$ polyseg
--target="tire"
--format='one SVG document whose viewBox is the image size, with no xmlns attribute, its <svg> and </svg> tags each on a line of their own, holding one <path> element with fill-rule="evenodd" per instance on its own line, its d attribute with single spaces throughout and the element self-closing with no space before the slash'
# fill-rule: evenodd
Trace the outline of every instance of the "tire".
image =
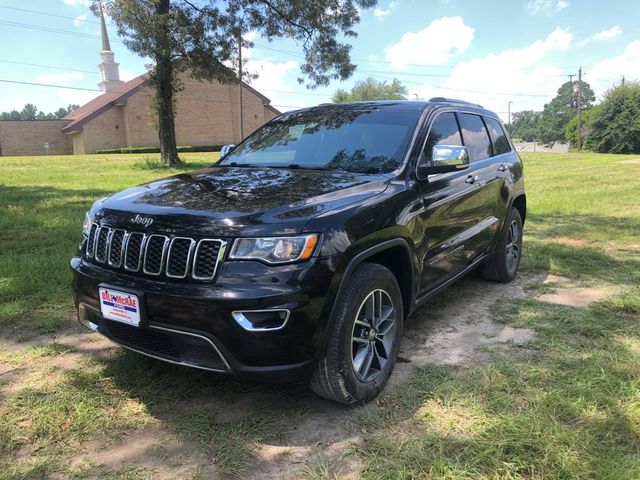
<svg viewBox="0 0 640 480">
<path fill-rule="evenodd" d="M 521 216 L 517 209 L 512 208 L 507 217 L 505 226 L 501 233 L 494 252 L 491 258 L 484 266 L 482 270 L 482 275 L 485 279 L 498 282 L 508 282 L 514 279 L 518 270 L 522 254 L 522 236 L 523 228 Z"/>
<path fill-rule="evenodd" d="M 329 339 L 323 356 L 317 365 L 311 380 L 310 387 L 318 395 L 337 402 L 349 405 L 358 405 L 373 400 L 385 386 L 395 365 L 402 335 L 403 319 L 403 308 L 401 292 L 397 282 L 390 270 L 383 266 L 371 263 L 364 263 L 355 270 L 338 299 L 334 311 L 334 317 L 330 323 Z M 371 318 L 374 305 L 378 313 Z"/>
</svg>

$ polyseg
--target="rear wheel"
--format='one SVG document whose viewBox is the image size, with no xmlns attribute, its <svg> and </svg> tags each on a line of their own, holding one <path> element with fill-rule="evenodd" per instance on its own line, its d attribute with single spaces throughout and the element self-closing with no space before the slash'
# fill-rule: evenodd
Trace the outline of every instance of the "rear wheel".
<svg viewBox="0 0 640 480">
<path fill-rule="evenodd" d="M 373 400 L 384 387 L 394 367 L 401 339 L 403 323 L 403 310 L 401 292 L 394 275 L 384 266 L 365 263 L 356 269 L 349 281 L 348 285 L 337 300 L 329 340 L 323 357 L 318 364 L 312 378 L 310 386 L 314 392 L 324 397 L 338 402 L 353 405 Z"/>
<path fill-rule="evenodd" d="M 483 268 L 482 273 L 484 278 L 494 281 L 503 282 L 507 282 L 513 280 L 518 270 L 522 254 L 522 238 L 523 228 L 521 216 L 517 209 L 512 208 L 507 218 L 507 224 L 501 233 L 493 255 Z"/>
</svg>

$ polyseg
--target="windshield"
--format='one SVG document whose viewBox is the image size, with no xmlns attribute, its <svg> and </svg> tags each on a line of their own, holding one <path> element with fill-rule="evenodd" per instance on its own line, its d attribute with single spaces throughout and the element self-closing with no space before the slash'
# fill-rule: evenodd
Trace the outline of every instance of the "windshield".
<svg viewBox="0 0 640 480">
<path fill-rule="evenodd" d="M 219 165 L 236 166 L 277 167 L 326 169 L 362 173 L 388 173 L 400 166 L 419 117 L 420 111 L 404 111 L 372 105 L 336 105 L 314 110 L 286 114 L 273 120 L 258 130 L 232 151 Z"/>
</svg>

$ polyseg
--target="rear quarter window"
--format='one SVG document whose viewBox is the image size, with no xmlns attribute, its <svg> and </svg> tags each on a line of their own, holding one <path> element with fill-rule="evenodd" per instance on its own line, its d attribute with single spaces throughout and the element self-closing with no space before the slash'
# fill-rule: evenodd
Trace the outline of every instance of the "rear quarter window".
<svg viewBox="0 0 640 480">
<path fill-rule="evenodd" d="M 465 146 L 467 149 L 469 156 L 471 162 L 482 160 L 493 155 L 490 139 L 486 128 L 482 118 L 480 115 L 461 113 L 459 117 Z"/>
<path fill-rule="evenodd" d="M 498 121 L 492 118 L 484 117 L 487 128 L 488 129 L 493 143 L 495 155 L 507 153 L 511 151 L 511 147 L 506 135 L 502 127 Z"/>
</svg>

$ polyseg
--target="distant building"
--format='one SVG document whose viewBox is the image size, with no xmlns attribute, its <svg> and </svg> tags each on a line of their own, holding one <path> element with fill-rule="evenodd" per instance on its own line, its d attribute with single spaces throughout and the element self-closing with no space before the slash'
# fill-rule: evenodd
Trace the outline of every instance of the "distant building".
<svg viewBox="0 0 640 480">
<path fill-rule="evenodd" d="M 147 81 L 146 74 L 125 82 L 121 81 L 114 53 L 111 49 L 105 22 L 101 14 L 102 45 L 100 69 L 101 79 L 99 86 L 103 93 L 61 120 L 9 121 L 0 121 L 0 155 L 86 154 L 106 149 L 132 147 L 155 146 L 159 145 L 155 113 L 151 105 L 154 91 Z M 177 144 L 194 146 L 236 143 L 241 139 L 240 126 L 239 85 L 196 80 L 184 75 L 182 79 L 184 89 L 176 94 L 175 125 Z M 243 83 L 243 131 L 245 136 L 281 112 L 270 105 L 269 99 L 248 85 Z"/>
</svg>

